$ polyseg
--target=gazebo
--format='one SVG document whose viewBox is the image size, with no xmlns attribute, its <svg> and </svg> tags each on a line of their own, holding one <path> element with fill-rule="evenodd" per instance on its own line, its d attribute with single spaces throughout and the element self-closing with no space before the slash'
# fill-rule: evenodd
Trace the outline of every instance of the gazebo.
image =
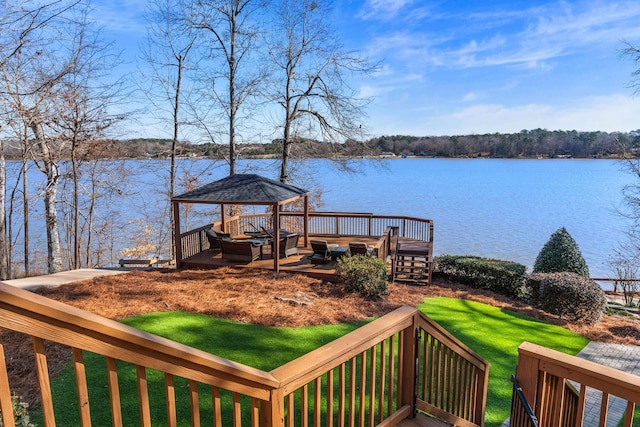
<svg viewBox="0 0 640 427">
<path fill-rule="evenodd" d="M 298 199 L 304 199 L 304 241 L 306 247 L 308 240 L 308 191 L 254 174 L 235 174 L 210 183 L 180 195 L 172 197 L 171 201 L 174 215 L 174 236 L 176 260 L 178 264 L 182 257 L 180 241 L 180 211 L 179 207 L 181 203 L 200 204 L 215 204 L 220 205 L 222 229 L 225 230 L 225 206 L 230 205 L 262 205 L 271 207 L 273 214 L 273 236 L 280 236 L 280 215 L 281 207 Z M 274 268 L 276 272 L 280 270 L 279 253 L 279 239 L 273 238 Z"/>
</svg>

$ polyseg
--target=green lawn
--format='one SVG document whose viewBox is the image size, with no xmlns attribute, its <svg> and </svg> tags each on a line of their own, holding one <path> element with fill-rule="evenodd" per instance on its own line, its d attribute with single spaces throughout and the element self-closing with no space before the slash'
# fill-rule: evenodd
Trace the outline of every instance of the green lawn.
<svg viewBox="0 0 640 427">
<path fill-rule="evenodd" d="M 498 426 L 508 417 L 511 395 L 510 374 L 515 371 L 518 345 L 525 340 L 571 354 L 577 353 L 589 341 L 564 329 L 480 303 L 448 298 L 428 298 L 419 308 L 491 363 L 486 426 Z M 132 326 L 262 370 L 269 371 L 361 326 L 366 322 L 331 326 L 296 328 L 272 328 L 233 322 L 198 314 L 173 312 L 142 315 L 123 321 Z M 89 353 L 85 356 L 90 394 L 93 426 L 111 426 L 109 407 L 98 407 L 96 402 L 108 402 L 104 358 Z M 63 373 L 52 382 L 57 425 L 70 426 L 79 425 L 75 394 L 67 391 L 74 388 L 73 366 L 68 366 Z M 124 390 L 135 390 L 135 367 L 121 362 L 118 366 L 125 424 L 137 424 L 139 419 L 137 393 L 125 393 Z M 158 372 L 148 371 L 154 425 L 161 425 L 165 415 L 163 396 L 163 376 Z M 212 425 L 206 417 L 211 413 L 211 397 L 208 388 L 202 387 L 201 394 L 203 425 Z M 188 401 L 186 381 L 176 381 L 178 401 Z M 183 414 L 178 419 L 188 420 L 188 405 L 179 405 Z M 43 424 L 38 412 L 32 416 L 39 426 Z M 127 395 L 134 399 L 125 400 Z"/>
<path fill-rule="evenodd" d="M 512 386 L 510 380 L 511 374 L 515 372 L 517 361 L 517 348 L 524 340 L 570 354 L 575 355 L 588 343 L 587 339 L 563 328 L 549 324 L 496 307 L 471 301 L 451 298 L 427 298 L 418 308 L 491 363 L 486 414 L 486 426 L 498 426 L 509 416 Z"/>
</svg>

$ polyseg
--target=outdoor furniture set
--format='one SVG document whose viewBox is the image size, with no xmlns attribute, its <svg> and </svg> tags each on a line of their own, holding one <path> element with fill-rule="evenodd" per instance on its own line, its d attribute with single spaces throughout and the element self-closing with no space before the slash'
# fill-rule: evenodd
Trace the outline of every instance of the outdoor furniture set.
<svg viewBox="0 0 640 427">
<path fill-rule="evenodd" d="M 210 244 L 210 251 L 222 251 L 222 258 L 230 261 L 250 263 L 258 259 L 263 259 L 265 254 L 264 247 L 271 246 L 270 252 L 273 257 L 273 239 L 267 232 L 263 239 L 255 237 L 248 239 L 233 239 L 229 234 L 217 232 L 210 228 L 205 232 Z M 281 232 L 279 254 L 280 258 L 285 258 L 289 256 L 298 254 L 298 247 L 299 235 L 295 233 Z"/>
<path fill-rule="evenodd" d="M 336 261 L 341 257 L 345 256 L 358 255 L 372 256 L 374 253 L 374 248 L 363 243 L 359 242 L 350 242 L 348 247 L 342 247 L 338 245 L 329 244 L 324 240 L 312 240 L 310 241 L 313 252 L 308 258 L 312 264 L 326 264 L 332 261 Z"/>
</svg>

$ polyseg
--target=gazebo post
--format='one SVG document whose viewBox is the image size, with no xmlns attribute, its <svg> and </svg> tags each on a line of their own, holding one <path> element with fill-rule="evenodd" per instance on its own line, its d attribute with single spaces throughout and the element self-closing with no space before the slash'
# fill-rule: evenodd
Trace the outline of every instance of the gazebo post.
<svg viewBox="0 0 640 427">
<path fill-rule="evenodd" d="M 280 208 L 279 203 L 275 203 L 272 207 L 273 211 L 273 245 L 272 245 L 274 261 L 274 271 L 278 274 L 280 266 L 279 259 L 280 235 L 280 223 L 279 225 L 280 217 Z"/>
<path fill-rule="evenodd" d="M 227 232 L 226 227 L 226 213 L 225 204 L 220 204 L 221 214 L 221 231 L 225 233 Z"/>
<path fill-rule="evenodd" d="M 309 242 L 308 225 L 309 216 L 308 201 L 308 194 L 307 192 L 304 196 L 304 213 L 303 222 L 304 244 L 304 248 L 308 247 Z"/>
<path fill-rule="evenodd" d="M 180 223 L 179 206 L 179 202 L 173 201 L 172 206 L 174 215 L 174 244 L 175 264 L 178 269 L 181 267 L 182 255 L 182 248 L 180 238 Z"/>
</svg>

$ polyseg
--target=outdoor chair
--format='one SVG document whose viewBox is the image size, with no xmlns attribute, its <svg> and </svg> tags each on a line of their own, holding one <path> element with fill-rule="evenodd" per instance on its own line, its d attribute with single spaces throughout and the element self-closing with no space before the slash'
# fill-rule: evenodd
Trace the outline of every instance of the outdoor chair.
<svg viewBox="0 0 640 427">
<path fill-rule="evenodd" d="M 255 260 L 259 259 L 261 255 L 261 245 L 249 240 L 235 240 L 220 239 L 219 241 L 222 252 L 222 258 L 230 261 L 250 263 Z"/>
<path fill-rule="evenodd" d="M 361 242 L 350 242 L 349 244 L 349 248 L 351 255 L 359 255 L 372 256 L 374 250 L 373 246 L 369 246 L 365 243 Z"/>
<path fill-rule="evenodd" d="M 222 239 L 230 239 L 231 235 L 228 233 L 217 232 L 210 228 L 205 231 L 205 233 L 209 242 L 211 252 L 212 251 L 217 251 L 221 250 L 220 241 Z"/>
<path fill-rule="evenodd" d="M 310 262 L 313 264 L 328 264 L 331 260 L 331 256 L 327 241 L 323 240 L 311 240 L 310 242 L 313 252 L 309 257 Z"/>
<path fill-rule="evenodd" d="M 279 244 L 279 252 L 280 258 L 285 258 L 291 255 L 298 255 L 299 252 L 298 249 L 299 234 L 294 233 L 281 238 Z"/>
</svg>

